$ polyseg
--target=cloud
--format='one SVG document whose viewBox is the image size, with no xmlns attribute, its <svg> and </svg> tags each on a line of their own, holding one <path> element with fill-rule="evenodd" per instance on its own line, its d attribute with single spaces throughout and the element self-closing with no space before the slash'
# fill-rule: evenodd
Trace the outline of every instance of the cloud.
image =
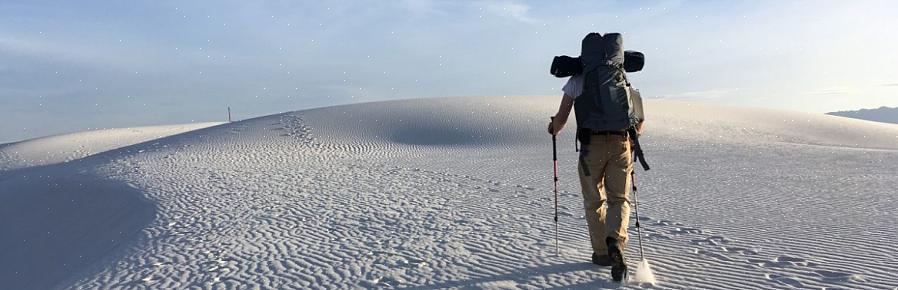
<svg viewBox="0 0 898 290">
<path fill-rule="evenodd" d="M 887 84 L 883 84 L 883 86 L 890 87 L 898 87 L 898 83 L 885 83 Z"/>
<path fill-rule="evenodd" d="M 136 67 L 141 70 L 146 70 L 158 64 L 159 59 L 151 59 L 152 55 L 147 49 L 139 48 L 132 48 L 127 52 L 122 49 L 80 42 L 66 41 L 50 41 L 39 39 L 7 38 L 0 38 L 0 57 L 7 56 L 13 56 L 21 61 L 21 58 L 29 59 L 33 64 L 43 62 L 72 64 L 79 66 L 106 69 L 111 68 L 123 71 L 134 71 Z"/>
<path fill-rule="evenodd" d="M 538 21 L 529 14 L 531 7 L 528 5 L 511 1 L 506 2 L 490 2 L 486 4 L 485 9 L 488 12 L 504 17 L 526 23 L 535 23 Z"/>
<path fill-rule="evenodd" d="M 849 93 L 849 89 L 844 87 L 835 87 L 831 88 L 827 88 L 816 90 L 809 91 L 804 94 L 811 95 L 819 96 L 838 95 L 844 95 Z"/>
<path fill-rule="evenodd" d="M 716 88 L 712 89 L 697 91 L 690 91 L 672 94 L 664 95 L 658 96 L 662 98 L 681 99 L 701 99 L 705 100 L 712 99 L 717 99 L 732 96 L 739 92 L 739 88 Z"/>
<path fill-rule="evenodd" d="M 402 0 L 402 6 L 415 17 L 419 17 L 426 16 L 433 13 L 437 11 L 435 4 L 433 0 Z"/>
</svg>

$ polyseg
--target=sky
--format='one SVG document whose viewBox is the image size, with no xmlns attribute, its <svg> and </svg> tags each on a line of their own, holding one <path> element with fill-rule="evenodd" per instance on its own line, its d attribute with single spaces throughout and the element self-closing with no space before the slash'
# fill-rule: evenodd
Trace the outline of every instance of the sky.
<svg viewBox="0 0 898 290">
<path fill-rule="evenodd" d="M 590 32 L 622 32 L 626 48 L 646 53 L 645 71 L 630 74 L 631 81 L 646 97 L 814 112 L 823 112 L 898 105 L 898 32 L 898 1 L 464 1 L 420 0 L 392 1 L 205 1 L 94 1 L 0 0 L 0 143 L 82 130 L 206 121 L 226 121 L 229 106 L 237 119 L 332 105 L 398 99 L 461 96 L 560 96 L 565 79 L 552 78 L 548 71 L 553 55 L 579 55 L 581 38 Z"/>
</svg>

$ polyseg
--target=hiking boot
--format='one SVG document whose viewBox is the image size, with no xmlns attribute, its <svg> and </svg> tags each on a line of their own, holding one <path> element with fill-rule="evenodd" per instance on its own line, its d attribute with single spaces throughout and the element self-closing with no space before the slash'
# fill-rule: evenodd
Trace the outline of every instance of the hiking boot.
<svg viewBox="0 0 898 290">
<path fill-rule="evenodd" d="M 608 255 L 612 263 L 611 264 L 612 268 L 611 271 L 612 279 L 616 282 L 622 282 L 627 275 L 627 268 L 626 261 L 624 256 L 623 249 L 616 238 L 609 237 L 605 240 L 608 247 Z"/>
<path fill-rule="evenodd" d="M 599 255 L 598 253 L 594 252 L 593 251 L 591 259 L 593 264 L 604 267 L 611 266 L 612 266 L 612 261 L 608 255 Z"/>
</svg>

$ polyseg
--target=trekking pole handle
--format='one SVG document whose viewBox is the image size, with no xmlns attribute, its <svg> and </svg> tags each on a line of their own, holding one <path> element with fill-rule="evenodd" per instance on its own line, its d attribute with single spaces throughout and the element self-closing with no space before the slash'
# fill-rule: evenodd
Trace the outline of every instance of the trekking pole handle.
<svg viewBox="0 0 898 290">
<path fill-rule="evenodd" d="M 550 125 L 552 129 L 553 152 L 553 160 L 557 160 L 556 140 L 557 133 L 555 130 L 555 124 L 554 122 L 555 116 L 550 116 Z"/>
</svg>

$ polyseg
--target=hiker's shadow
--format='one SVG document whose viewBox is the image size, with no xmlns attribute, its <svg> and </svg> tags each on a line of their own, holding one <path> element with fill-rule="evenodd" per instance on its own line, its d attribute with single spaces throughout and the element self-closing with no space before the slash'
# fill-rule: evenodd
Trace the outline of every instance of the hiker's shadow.
<svg viewBox="0 0 898 290">
<path fill-rule="evenodd" d="M 530 283 L 531 278 L 548 276 L 554 274 L 558 274 L 587 271 L 591 273 L 585 278 L 585 282 L 562 286 L 545 288 L 543 289 L 617 289 L 622 287 L 621 284 L 610 281 L 610 275 L 600 275 L 599 273 L 604 271 L 607 272 L 611 268 L 600 268 L 590 263 L 568 263 L 517 269 L 509 272 L 509 273 L 491 276 L 479 277 L 463 280 L 444 281 L 426 285 L 403 288 L 401 289 L 412 289 L 416 290 L 431 289 L 443 289 L 447 288 L 462 289 L 518 289 L 513 285 L 526 285 Z"/>
</svg>

